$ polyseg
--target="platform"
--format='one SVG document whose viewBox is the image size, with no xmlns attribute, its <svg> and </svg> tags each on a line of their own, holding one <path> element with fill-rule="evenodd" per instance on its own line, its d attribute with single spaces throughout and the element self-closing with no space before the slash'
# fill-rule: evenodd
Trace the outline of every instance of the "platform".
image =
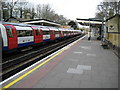
<svg viewBox="0 0 120 90">
<path fill-rule="evenodd" d="M 66 49 L 59 53 L 55 56 L 50 56 L 52 57 L 50 61 L 46 62 L 46 63 L 35 70 L 31 71 L 31 73 L 27 75 L 24 78 L 20 77 L 29 71 L 29 70 L 26 71 L 9 81 L 3 84 L 3 86 L 10 88 L 118 88 L 118 57 L 113 53 L 111 49 L 103 49 L 100 44 L 102 43 L 92 38 L 91 39 L 90 41 L 87 40 L 87 36 L 82 40 L 77 41 L 79 42 L 74 43 L 74 45 L 70 46 Z M 16 80 L 18 81 L 13 81 Z"/>
</svg>

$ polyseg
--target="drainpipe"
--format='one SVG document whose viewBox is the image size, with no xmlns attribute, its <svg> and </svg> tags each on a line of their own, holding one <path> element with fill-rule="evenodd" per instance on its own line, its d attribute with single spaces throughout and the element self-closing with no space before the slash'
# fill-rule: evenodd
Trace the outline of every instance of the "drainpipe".
<svg viewBox="0 0 120 90">
<path fill-rule="evenodd" d="M 120 53 L 119 55 L 120 51 L 120 45 L 119 41 L 120 37 L 119 32 L 120 34 L 120 21 L 119 23 L 120 19 L 120 11 L 119 13 L 120 8 L 119 3 L 120 5 L 120 0 L 118 3 L 118 55 L 120 59 Z"/>
<path fill-rule="evenodd" d="M 3 14 L 2 5 L 2 1 L 0 1 L 0 22 L 2 23 L 3 18 Z"/>
</svg>

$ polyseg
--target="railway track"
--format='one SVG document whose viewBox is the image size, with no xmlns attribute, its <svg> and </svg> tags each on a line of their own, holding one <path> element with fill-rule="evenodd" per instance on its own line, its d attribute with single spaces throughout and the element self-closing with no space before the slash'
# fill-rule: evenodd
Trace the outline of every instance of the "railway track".
<svg viewBox="0 0 120 90">
<path fill-rule="evenodd" d="M 62 41 L 58 43 L 54 43 L 52 46 L 51 44 L 48 46 L 44 46 L 44 49 L 43 47 L 39 49 L 36 49 L 32 51 L 32 50 L 26 52 L 22 54 L 19 55 L 21 56 L 16 57 L 12 56 L 15 58 L 9 57 L 8 61 L 7 59 L 3 59 L 3 63 L 1 64 L 2 66 L 2 72 L 0 76 L 1 78 L 2 76 L 2 80 L 4 80 L 15 74 L 31 65 L 36 62 L 52 53 L 67 45 L 83 36 L 84 35 L 79 35 L 77 36 L 76 36 L 72 38 L 67 39 L 67 40 Z"/>
</svg>

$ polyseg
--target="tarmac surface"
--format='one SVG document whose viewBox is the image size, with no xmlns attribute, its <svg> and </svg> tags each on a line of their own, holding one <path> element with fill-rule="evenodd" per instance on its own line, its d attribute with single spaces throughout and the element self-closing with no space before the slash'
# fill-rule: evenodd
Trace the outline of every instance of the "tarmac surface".
<svg viewBox="0 0 120 90">
<path fill-rule="evenodd" d="M 79 41 L 68 49 L 64 51 L 55 57 L 47 63 L 33 72 L 29 75 L 13 85 L 9 88 L 118 88 L 118 58 L 113 52 L 111 49 L 105 49 L 100 45 L 102 41 L 98 41 L 93 38 L 92 37 L 90 41 L 87 40 L 87 35 L 84 39 Z"/>
</svg>

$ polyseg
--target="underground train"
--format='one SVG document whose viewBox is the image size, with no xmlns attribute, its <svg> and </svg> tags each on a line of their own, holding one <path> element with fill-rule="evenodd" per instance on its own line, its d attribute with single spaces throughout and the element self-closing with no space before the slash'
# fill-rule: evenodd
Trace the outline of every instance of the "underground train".
<svg viewBox="0 0 120 90">
<path fill-rule="evenodd" d="M 4 52 L 15 51 L 18 49 L 21 49 L 29 46 L 40 45 L 38 44 L 42 43 L 58 40 L 58 41 L 62 39 L 64 39 L 68 37 L 71 37 L 82 33 L 81 32 L 80 30 L 74 30 L 68 29 L 58 28 L 45 26 L 31 25 L 26 24 L 22 24 L 12 23 L 4 22 L 0 24 L 0 29 L 2 40 L 2 49 L 3 47 L 2 51 Z"/>
</svg>

